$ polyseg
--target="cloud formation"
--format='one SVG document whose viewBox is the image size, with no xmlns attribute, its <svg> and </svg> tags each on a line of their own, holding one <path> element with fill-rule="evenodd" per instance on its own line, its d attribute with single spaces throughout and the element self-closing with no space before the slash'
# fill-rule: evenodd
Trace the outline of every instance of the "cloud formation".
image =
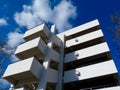
<svg viewBox="0 0 120 90">
<path fill-rule="evenodd" d="M 60 31 L 58 32 L 62 32 L 62 31 L 72 27 L 71 23 L 69 23 L 69 19 L 74 19 L 76 16 L 76 7 L 69 1 L 63 0 L 55 6 L 52 8 L 50 4 L 49 0 L 34 0 L 32 4 L 30 5 L 23 5 L 23 10 L 20 12 L 16 12 L 14 16 L 14 18 L 16 22 L 19 26 L 26 26 L 28 29 L 33 27 L 41 23 L 45 22 L 53 24 L 55 23 L 57 28 Z M 12 54 L 11 58 L 13 61 L 17 59 L 13 53 L 18 45 L 24 41 L 23 38 L 23 34 L 19 33 L 19 29 L 16 29 L 15 32 L 10 32 L 7 36 L 8 38 L 7 43 L 4 47 L 3 49 L 6 53 L 10 54 L 11 52 Z M 6 19 L 2 19 L 4 22 L 4 26 L 6 22 L 6 24 L 8 23 L 4 20 Z"/>
<path fill-rule="evenodd" d="M 75 18 L 77 14 L 76 12 L 76 8 L 72 3 L 72 2 L 65 0 L 63 0 L 58 4 L 52 8 L 50 4 L 49 0 L 34 0 L 32 4 L 33 5 L 23 5 L 23 10 L 20 12 L 16 12 L 14 16 L 14 18 L 16 22 L 19 26 L 26 26 L 28 29 L 33 27 L 43 22 L 51 23 L 52 24 L 56 24 L 56 26 L 59 31 L 60 32 L 61 32 L 72 27 L 72 25 L 69 21 L 70 19 L 74 19 Z"/>
<path fill-rule="evenodd" d="M 7 22 L 4 18 L 0 18 L 0 26 L 4 26 L 9 24 Z"/>
<path fill-rule="evenodd" d="M 11 32 L 6 36 L 8 36 L 8 40 L 7 43 L 8 49 L 5 51 L 10 54 L 11 54 L 11 57 L 10 57 L 12 61 L 15 61 L 19 59 L 14 55 L 14 52 L 17 46 L 23 42 L 24 42 L 23 38 L 23 34 L 16 32 Z"/>
<path fill-rule="evenodd" d="M 6 44 L 4 44 L 1 48 L 1 50 L 5 53 L 6 53 L 8 59 L 10 56 L 11 62 L 18 60 L 18 59 L 14 54 L 14 52 L 17 46 L 23 42 L 24 42 L 23 38 L 23 34 L 16 32 L 10 32 L 9 34 L 8 32 Z"/>
<path fill-rule="evenodd" d="M 10 48 L 15 48 L 17 46 L 22 42 L 23 42 L 23 34 L 21 34 L 17 32 L 11 32 L 7 35 L 8 37 L 8 41 L 7 42 L 8 46 L 12 47 Z"/>
</svg>

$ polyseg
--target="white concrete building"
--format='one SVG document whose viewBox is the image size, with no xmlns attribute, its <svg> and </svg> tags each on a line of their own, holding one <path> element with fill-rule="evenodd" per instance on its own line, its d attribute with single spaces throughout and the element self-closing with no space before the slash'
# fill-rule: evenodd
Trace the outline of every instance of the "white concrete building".
<svg viewBox="0 0 120 90">
<path fill-rule="evenodd" d="M 3 77 L 13 85 L 14 90 L 120 90 L 120 86 L 118 86 L 119 82 L 118 76 L 118 72 L 114 63 L 114 62 L 111 57 L 109 48 L 104 38 L 104 36 L 100 27 L 98 20 L 95 20 L 79 26 L 66 31 L 56 35 L 54 33 L 55 29 L 55 25 L 52 26 L 50 31 L 48 28 L 45 24 L 42 24 L 31 29 L 25 32 L 24 37 L 25 43 L 19 45 L 15 52 L 15 55 L 21 60 L 17 62 L 9 65 L 3 76 Z"/>
</svg>

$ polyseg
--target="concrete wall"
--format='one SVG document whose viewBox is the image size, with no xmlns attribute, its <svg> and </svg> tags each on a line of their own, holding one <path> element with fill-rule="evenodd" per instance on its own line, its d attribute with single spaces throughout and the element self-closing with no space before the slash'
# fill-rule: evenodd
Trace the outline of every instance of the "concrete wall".
<svg viewBox="0 0 120 90">
<path fill-rule="evenodd" d="M 58 71 L 50 68 L 48 69 L 47 78 L 47 82 L 57 83 L 58 79 Z"/>
<path fill-rule="evenodd" d="M 42 65 L 33 57 L 31 58 L 30 58 L 20 61 L 17 62 L 9 65 L 3 76 L 3 78 L 4 78 L 10 82 L 10 83 L 15 84 L 16 84 L 17 81 L 17 84 L 20 84 L 33 82 L 37 82 L 41 79 L 39 77 L 42 67 Z"/>
<path fill-rule="evenodd" d="M 45 43 L 42 39 L 43 38 L 37 37 L 39 38 L 36 38 L 27 42 L 24 43 L 18 46 L 15 52 L 15 54 L 18 58 L 22 60 L 23 59 L 24 59 L 34 56 L 34 55 L 39 58 L 43 58 L 45 54 L 46 51 L 45 51 L 47 47 Z"/>
<path fill-rule="evenodd" d="M 120 90 L 120 86 L 115 86 L 113 87 L 109 87 L 98 89 L 95 90 Z"/>
<path fill-rule="evenodd" d="M 106 52 L 110 51 L 109 50 L 109 49 L 106 42 L 92 46 L 82 49 L 76 51 L 71 53 L 66 54 L 65 57 L 65 64 L 67 62 L 71 62 L 72 61 L 81 59 L 95 55 L 100 54 Z"/>
<path fill-rule="evenodd" d="M 116 74 L 117 72 L 117 70 L 113 61 L 114 60 L 109 60 L 111 61 L 108 61 L 100 63 L 87 66 L 79 68 L 78 68 L 71 70 L 65 71 L 64 76 L 64 83 L 75 81 L 77 81 L 87 79 L 98 77 L 99 78 L 101 76 L 113 74 Z"/>
<path fill-rule="evenodd" d="M 93 32 L 80 36 L 79 36 L 75 38 L 68 40 L 67 40 L 65 44 L 66 48 L 71 47 L 71 46 L 79 44 L 92 40 L 103 36 L 103 34 L 101 30 L 98 30 Z M 77 43 L 76 41 L 77 39 Z"/>
<path fill-rule="evenodd" d="M 24 41 L 28 41 L 38 37 L 42 37 L 47 44 L 49 37 L 49 36 L 51 32 L 50 31 L 46 25 L 45 24 L 41 24 L 41 25 L 35 27 L 25 32 L 24 36 L 22 37 L 26 40 Z"/>
<path fill-rule="evenodd" d="M 97 19 L 92 21 L 79 26 L 68 30 L 63 32 L 66 37 L 77 33 L 83 31 L 84 31 L 90 28 L 97 26 L 99 26 L 99 23 Z"/>
</svg>

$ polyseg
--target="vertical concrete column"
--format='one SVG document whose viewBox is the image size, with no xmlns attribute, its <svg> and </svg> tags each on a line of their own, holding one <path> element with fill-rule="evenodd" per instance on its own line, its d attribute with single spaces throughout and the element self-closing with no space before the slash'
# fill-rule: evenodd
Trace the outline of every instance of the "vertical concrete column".
<svg viewBox="0 0 120 90">
<path fill-rule="evenodd" d="M 49 42 L 48 45 L 48 47 L 46 51 L 46 55 L 43 63 L 43 68 L 41 73 L 40 78 L 41 79 L 38 85 L 38 86 L 37 90 L 45 90 L 46 88 L 47 79 L 46 81 L 48 72 L 47 71 L 49 67 L 50 59 L 50 50 L 52 47 L 52 42 Z"/>
<path fill-rule="evenodd" d="M 64 41 L 65 38 L 64 37 L 66 36 L 62 35 L 60 37 L 62 41 L 60 51 L 60 61 L 58 69 L 59 70 L 58 73 L 58 82 L 56 88 L 56 90 L 63 90 L 62 87 L 63 89 L 62 83 L 63 85 L 63 65 L 64 61 L 63 63 L 64 55 L 64 45 L 65 39 Z"/>
<path fill-rule="evenodd" d="M 53 33 L 50 33 L 49 40 L 47 46 L 48 46 L 46 50 L 46 54 L 44 55 L 46 55 L 44 59 L 42 73 L 41 71 L 40 79 L 41 79 L 38 85 L 37 90 L 46 90 L 47 79 L 46 81 L 47 77 L 48 71 L 47 71 L 49 67 L 51 57 L 50 56 L 51 50 L 53 47 L 53 42 L 54 34 L 53 34 L 55 31 L 55 26 L 54 24 L 51 28 L 51 32 Z"/>
</svg>

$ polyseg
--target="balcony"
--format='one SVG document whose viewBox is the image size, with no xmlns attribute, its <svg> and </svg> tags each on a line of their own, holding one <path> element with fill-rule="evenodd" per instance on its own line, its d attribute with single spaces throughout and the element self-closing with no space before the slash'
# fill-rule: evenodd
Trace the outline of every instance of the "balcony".
<svg viewBox="0 0 120 90">
<path fill-rule="evenodd" d="M 101 30 L 99 30 L 92 32 L 78 37 L 77 37 L 66 41 L 66 48 L 68 48 L 72 46 L 80 44 L 94 39 L 101 37 L 103 37 L 103 34 Z"/>
<path fill-rule="evenodd" d="M 35 27 L 25 32 L 24 36 L 23 36 L 25 41 L 28 41 L 38 37 L 40 37 L 47 43 L 49 38 L 50 32 L 50 31 L 46 25 L 45 24 L 41 24 L 41 25 Z"/>
<path fill-rule="evenodd" d="M 78 60 L 89 57 L 99 54 L 101 54 L 109 51 L 109 49 L 106 42 L 92 46 L 88 47 L 87 48 L 78 50 L 71 53 L 66 54 L 65 57 L 65 63 L 67 63 L 73 61 Z"/>
<path fill-rule="evenodd" d="M 99 29 L 100 29 L 99 23 L 98 20 L 93 20 L 93 21 L 86 23 L 77 27 L 76 27 L 64 32 L 65 34 L 65 40 L 68 40 L 79 36 L 82 35 L 95 31 Z"/>
<path fill-rule="evenodd" d="M 18 46 L 18 47 L 15 52 L 15 54 L 18 58 L 22 60 L 23 59 L 24 59 L 34 56 L 38 58 L 38 59 L 42 59 L 44 57 L 46 48 L 47 47 L 43 40 L 39 37 L 37 38 L 32 40 L 24 43 Z"/>
<path fill-rule="evenodd" d="M 113 59 L 112 58 L 110 54 L 110 52 L 106 52 L 104 53 L 95 55 L 91 57 L 84 58 L 79 60 L 77 60 L 67 63 L 64 64 L 64 71 L 71 70 L 71 69 L 83 67 L 94 64 L 106 61 Z"/>
<path fill-rule="evenodd" d="M 97 31 L 92 32 L 78 37 L 74 38 L 71 39 L 66 41 L 65 48 L 66 46 L 65 51 L 65 53 L 69 53 L 77 50 L 85 48 L 98 44 L 105 42 L 105 40 L 103 36 L 103 34 L 101 30 L 97 30 Z"/>
<path fill-rule="evenodd" d="M 89 79 L 93 78 L 97 78 L 98 76 L 98 78 L 103 76 L 104 77 L 106 75 L 110 75 L 114 74 L 114 75 L 118 73 L 113 61 L 114 60 L 108 60 L 110 61 L 106 61 L 101 63 L 91 65 L 84 67 L 78 68 L 71 70 L 65 71 L 64 76 L 64 83 L 76 81 L 80 81 Z"/>
<path fill-rule="evenodd" d="M 9 89 L 12 90 L 27 90 L 24 88 L 18 88 L 16 89 Z"/>
<path fill-rule="evenodd" d="M 95 90 L 120 90 L 120 86 L 115 86 L 113 87 L 109 87 L 98 89 Z"/>
<path fill-rule="evenodd" d="M 17 86 L 26 84 L 35 83 L 39 81 L 40 80 L 39 76 L 40 78 L 40 74 L 42 67 L 42 65 L 33 57 L 27 59 L 14 63 L 9 65 L 4 74 L 3 77 L 5 79 L 11 83 L 16 86 L 17 84 Z"/>
</svg>

